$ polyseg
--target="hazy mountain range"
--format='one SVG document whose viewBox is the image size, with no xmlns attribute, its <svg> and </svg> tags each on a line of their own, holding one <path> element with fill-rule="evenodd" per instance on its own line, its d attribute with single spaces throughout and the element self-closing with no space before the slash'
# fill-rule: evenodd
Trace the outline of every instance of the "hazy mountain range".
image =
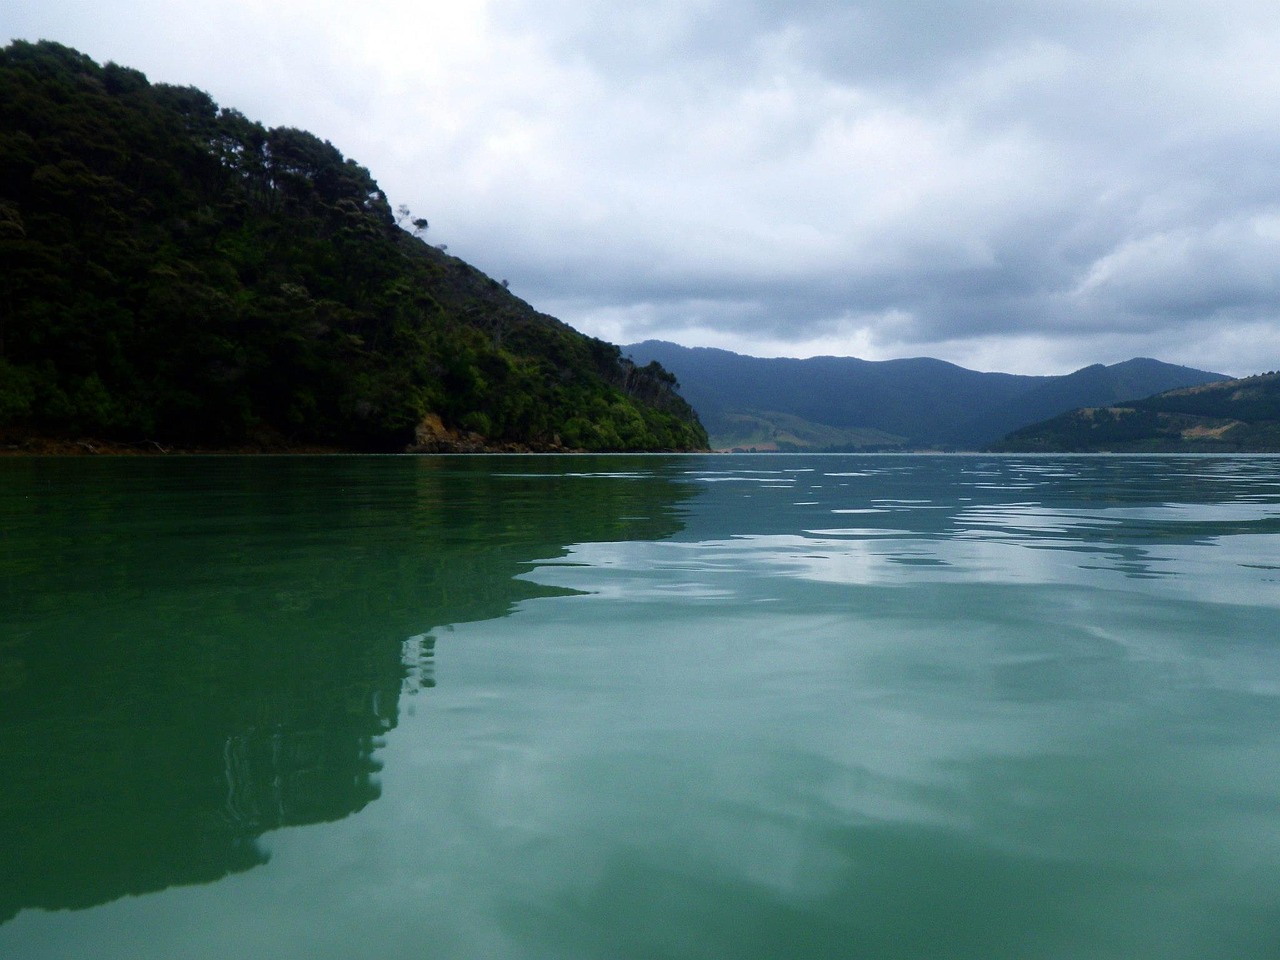
<svg viewBox="0 0 1280 960">
<path fill-rule="evenodd" d="M 803 450 L 985 449 L 1018 429 L 1080 407 L 1104 407 L 1170 390 L 1227 379 L 1224 375 L 1140 357 L 1112 365 L 1092 365 L 1062 376 L 1037 376 L 979 372 L 931 358 L 872 361 L 843 357 L 757 358 L 711 348 L 689 348 L 662 341 L 647 341 L 622 348 L 638 364 L 657 361 L 679 379 L 682 395 L 697 411 L 716 449 Z"/>
</svg>

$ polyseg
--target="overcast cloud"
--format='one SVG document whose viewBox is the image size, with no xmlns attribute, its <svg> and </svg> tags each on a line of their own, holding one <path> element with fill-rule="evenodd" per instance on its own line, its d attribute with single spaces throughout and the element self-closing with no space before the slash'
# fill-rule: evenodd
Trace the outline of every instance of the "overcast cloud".
<svg viewBox="0 0 1280 960">
<path fill-rule="evenodd" d="M 762 355 L 936 356 L 980 369 L 1047 374 L 1144 355 L 1239 375 L 1280 368 L 1280 6 L 1273 0 L 790 0 L 447 0 L 8 0 L 0 11 L 0 32 L 8 38 L 51 39 L 144 71 L 152 80 L 193 85 L 265 124 L 308 128 L 369 168 L 392 200 L 431 220 L 428 238 L 510 284 L 514 293 L 586 332 L 622 343 L 653 337 Z"/>
</svg>

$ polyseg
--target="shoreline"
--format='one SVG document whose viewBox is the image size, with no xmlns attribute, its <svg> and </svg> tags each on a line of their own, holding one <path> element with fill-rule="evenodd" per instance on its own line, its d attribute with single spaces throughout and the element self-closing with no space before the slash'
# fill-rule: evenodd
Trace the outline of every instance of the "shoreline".
<svg viewBox="0 0 1280 960">
<path fill-rule="evenodd" d="M 375 450 L 315 444 L 261 443 L 230 447 L 195 447 L 179 445 L 165 446 L 157 441 L 121 442 L 88 437 L 73 440 L 43 437 L 29 437 L 19 440 L 0 440 L 0 457 L 152 457 L 175 456 L 342 456 L 346 455 L 389 456 L 446 454 L 464 455 L 471 454 L 585 454 L 593 451 L 553 445 L 542 446 L 516 443 L 485 444 L 475 437 L 459 441 L 440 439 L 424 444 L 415 444 L 400 450 Z M 594 451 L 600 453 L 706 453 L 706 450 L 633 451 Z"/>
<path fill-rule="evenodd" d="M 82 457 L 100 456 L 265 455 L 295 454 L 302 455 L 337 454 L 356 452 L 342 448 L 316 445 L 252 444 L 239 447 L 219 447 L 205 448 L 176 445 L 166 446 L 156 441 L 124 442 L 87 437 L 73 440 L 43 437 L 30 437 L 15 441 L 0 442 L 0 457 L 51 456 Z"/>
</svg>

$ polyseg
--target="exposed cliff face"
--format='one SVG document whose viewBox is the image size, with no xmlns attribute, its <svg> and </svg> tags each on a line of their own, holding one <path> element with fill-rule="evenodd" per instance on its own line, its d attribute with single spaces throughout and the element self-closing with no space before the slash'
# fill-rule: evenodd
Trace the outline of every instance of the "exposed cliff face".
<svg viewBox="0 0 1280 960">
<path fill-rule="evenodd" d="M 450 445 L 488 449 L 680 450 L 706 448 L 706 434 L 662 368 L 635 367 L 612 345 L 583 335 L 510 294 L 505 285 L 422 240 L 426 220 L 397 216 L 369 172 L 309 132 L 261 126 L 194 89 L 151 84 L 138 71 L 94 61 L 58 44 L 16 42 L 0 51 L 0 249 L 7 269 L 0 318 L 0 440 L 95 438 L 120 443 L 223 450 L 269 445 L 382 451 L 423 445 L 418 428 L 435 416 Z"/>
<path fill-rule="evenodd" d="M 406 448 L 406 453 L 552 453 L 575 452 L 560 442 L 559 437 L 555 435 L 548 441 L 531 444 L 514 442 L 494 444 L 478 433 L 447 428 L 438 415 L 430 414 L 415 429 L 413 444 Z"/>
</svg>

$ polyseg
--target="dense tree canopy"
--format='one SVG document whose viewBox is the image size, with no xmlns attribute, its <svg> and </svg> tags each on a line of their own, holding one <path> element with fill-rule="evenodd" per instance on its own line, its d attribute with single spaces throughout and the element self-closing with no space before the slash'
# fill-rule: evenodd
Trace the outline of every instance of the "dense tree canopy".
<svg viewBox="0 0 1280 960">
<path fill-rule="evenodd" d="M 399 227 L 389 203 L 368 171 L 311 133 L 291 128 L 267 129 L 193 88 L 150 83 L 143 74 L 48 42 L 16 42 L 0 53 L 0 435 L 92 436 L 223 448 L 257 442 L 395 451 L 418 442 L 446 449 L 465 436 L 472 446 L 643 450 L 704 448 L 706 434 L 659 364 L 638 367 L 621 358 L 619 350 L 534 310 L 497 282 L 422 240 L 426 219 L 413 218 L 414 235 Z"/>
</svg>

